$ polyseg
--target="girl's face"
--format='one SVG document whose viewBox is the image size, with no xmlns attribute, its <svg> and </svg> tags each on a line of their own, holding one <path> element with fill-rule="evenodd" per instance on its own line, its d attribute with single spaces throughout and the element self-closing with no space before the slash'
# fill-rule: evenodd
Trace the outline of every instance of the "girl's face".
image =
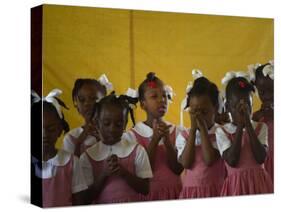
<svg viewBox="0 0 281 212">
<path fill-rule="evenodd" d="M 149 87 L 145 89 L 144 98 L 145 99 L 141 101 L 141 108 L 145 110 L 150 116 L 157 119 L 163 117 L 167 111 L 167 107 L 168 99 L 166 92 L 163 85 L 159 85 L 155 88 L 149 88 Z"/>
<path fill-rule="evenodd" d="M 202 95 L 200 96 L 192 96 L 190 99 L 189 105 L 192 112 L 200 112 L 200 113 L 204 119 L 207 125 L 208 129 L 214 125 L 215 120 L 215 116 L 217 109 L 212 103 L 210 98 L 206 95 Z"/>
<path fill-rule="evenodd" d="M 105 105 L 102 109 L 99 115 L 98 121 L 97 122 L 97 126 L 101 140 L 104 144 L 108 145 L 112 145 L 120 141 L 124 131 L 126 127 L 127 121 L 125 116 L 125 112 L 122 108 L 111 105 Z"/>
<path fill-rule="evenodd" d="M 87 122 L 89 121 L 92 115 L 92 112 L 94 108 L 94 106 L 99 96 L 98 96 L 100 92 L 96 86 L 92 84 L 88 83 L 86 84 L 84 84 L 79 90 L 77 94 L 76 101 L 77 105 L 76 106 L 78 110 L 78 111 L 83 117 L 86 121 Z"/>
<path fill-rule="evenodd" d="M 259 77 L 257 78 L 255 83 L 258 91 L 259 97 L 261 99 L 262 103 L 269 103 L 269 104 L 273 103 L 274 95 L 273 91 L 274 87 L 274 85 L 273 81 L 270 77 L 266 76 L 268 77 Z"/>
<path fill-rule="evenodd" d="M 49 109 L 45 109 L 44 111 L 43 109 L 43 152 L 47 154 L 55 148 L 55 144 L 57 140 L 60 136 L 63 130 L 62 124 L 61 121 L 58 116 L 55 112 Z"/>
<path fill-rule="evenodd" d="M 231 114 L 233 121 L 233 123 L 239 123 L 240 118 L 241 120 L 241 115 L 238 109 L 238 107 L 241 101 L 243 101 L 247 105 L 249 110 L 249 114 L 253 113 L 252 112 L 252 98 L 250 94 L 237 93 L 233 93 L 230 97 L 226 104 L 226 107 L 227 109 Z"/>
</svg>

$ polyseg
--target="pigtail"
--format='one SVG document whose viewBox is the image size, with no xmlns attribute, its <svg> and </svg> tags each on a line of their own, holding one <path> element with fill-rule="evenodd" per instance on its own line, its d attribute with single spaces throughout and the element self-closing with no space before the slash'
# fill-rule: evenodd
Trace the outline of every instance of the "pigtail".
<svg viewBox="0 0 281 212">
<path fill-rule="evenodd" d="M 138 101 L 138 98 L 135 98 L 130 96 L 124 95 L 120 95 L 118 99 L 120 99 L 121 103 L 125 109 L 129 111 L 131 120 L 132 120 L 134 126 L 135 126 L 135 122 L 134 113 L 133 109 L 135 108 Z"/>
</svg>

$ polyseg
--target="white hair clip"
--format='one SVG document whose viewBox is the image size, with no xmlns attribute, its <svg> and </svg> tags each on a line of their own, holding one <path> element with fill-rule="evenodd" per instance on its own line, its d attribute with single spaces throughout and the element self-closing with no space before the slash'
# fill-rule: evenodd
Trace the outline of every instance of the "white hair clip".
<svg viewBox="0 0 281 212">
<path fill-rule="evenodd" d="M 61 111 L 61 106 L 56 98 L 57 97 L 61 95 L 62 93 L 63 92 L 59 89 L 53 89 L 45 98 L 44 96 L 42 100 L 52 104 L 56 109 L 58 113 L 60 118 L 62 119 L 63 118 L 62 109 Z"/>
<path fill-rule="evenodd" d="M 113 90 L 113 86 L 111 82 L 110 82 L 105 74 L 102 74 L 99 78 L 98 80 L 102 85 L 106 87 L 106 91 L 109 92 L 107 91 Z"/>
<path fill-rule="evenodd" d="M 166 85 L 165 84 L 164 89 L 169 98 L 168 101 L 170 103 L 172 103 L 173 96 L 175 96 L 176 95 L 173 90 L 171 86 L 170 85 Z"/>
<path fill-rule="evenodd" d="M 131 97 L 134 98 L 138 98 L 139 96 L 138 91 L 134 89 L 130 88 L 129 87 L 126 93 L 126 95 Z"/>
</svg>

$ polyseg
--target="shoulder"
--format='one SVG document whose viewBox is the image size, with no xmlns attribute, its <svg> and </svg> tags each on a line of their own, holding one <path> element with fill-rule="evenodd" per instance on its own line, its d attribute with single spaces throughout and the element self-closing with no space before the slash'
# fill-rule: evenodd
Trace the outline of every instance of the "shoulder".
<svg viewBox="0 0 281 212">
<path fill-rule="evenodd" d="M 83 132 L 83 128 L 79 127 L 72 129 L 68 132 L 66 133 L 65 137 L 71 137 L 69 136 L 75 137 L 79 137 L 79 135 Z"/>
</svg>

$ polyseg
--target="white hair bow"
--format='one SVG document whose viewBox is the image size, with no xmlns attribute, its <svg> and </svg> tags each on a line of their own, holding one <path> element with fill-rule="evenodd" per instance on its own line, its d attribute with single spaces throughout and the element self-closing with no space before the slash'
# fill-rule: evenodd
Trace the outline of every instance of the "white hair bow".
<svg viewBox="0 0 281 212">
<path fill-rule="evenodd" d="M 262 71 L 264 76 L 267 77 L 265 76 L 269 76 L 273 81 L 274 79 L 274 61 L 272 60 L 268 62 L 270 63 L 264 67 Z"/>
<path fill-rule="evenodd" d="M 127 92 L 126 90 L 126 95 L 131 97 L 134 98 L 138 98 L 139 96 L 138 91 L 134 89 L 130 88 L 128 88 Z"/>
<path fill-rule="evenodd" d="M 57 97 L 61 95 L 62 93 L 63 92 L 59 89 L 54 89 L 45 97 L 43 97 L 43 101 L 45 101 L 52 104 L 56 109 L 58 113 L 60 118 L 62 119 L 63 118 L 62 109 L 61 111 L 61 106 L 56 98 Z"/>
<path fill-rule="evenodd" d="M 255 64 L 252 64 L 248 65 L 248 73 L 251 81 L 255 81 L 255 73 L 258 67 L 262 65 L 258 63 Z"/>
<path fill-rule="evenodd" d="M 32 100 L 32 104 L 39 102 L 41 99 L 41 97 L 33 90 L 31 90 L 31 94 L 33 98 Z"/>
<path fill-rule="evenodd" d="M 173 96 L 175 96 L 176 95 L 173 90 L 173 89 L 170 85 L 166 85 L 165 84 L 164 89 L 169 98 L 168 101 L 170 103 L 172 103 Z"/>
<path fill-rule="evenodd" d="M 249 74 L 242 71 L 236 71 L 238 72 L 232 71 L 228 71 L 230 72 L 227 72 L 221 82 L 225 87 L 226 87 L 230 80 L 234 78 L 241 77 L 245 78 L 248 82 L 250 82 L 250 78 Z"/>
<path fill-rule="evenodd" d="M 111 82 L 110 82 L 105 74 L 103 74 L 99 77 L 98 81 L 103 85 L 106 87 L 107 92 L 111 90 L 113 90 L 113 86 Z"/>
</svg>

